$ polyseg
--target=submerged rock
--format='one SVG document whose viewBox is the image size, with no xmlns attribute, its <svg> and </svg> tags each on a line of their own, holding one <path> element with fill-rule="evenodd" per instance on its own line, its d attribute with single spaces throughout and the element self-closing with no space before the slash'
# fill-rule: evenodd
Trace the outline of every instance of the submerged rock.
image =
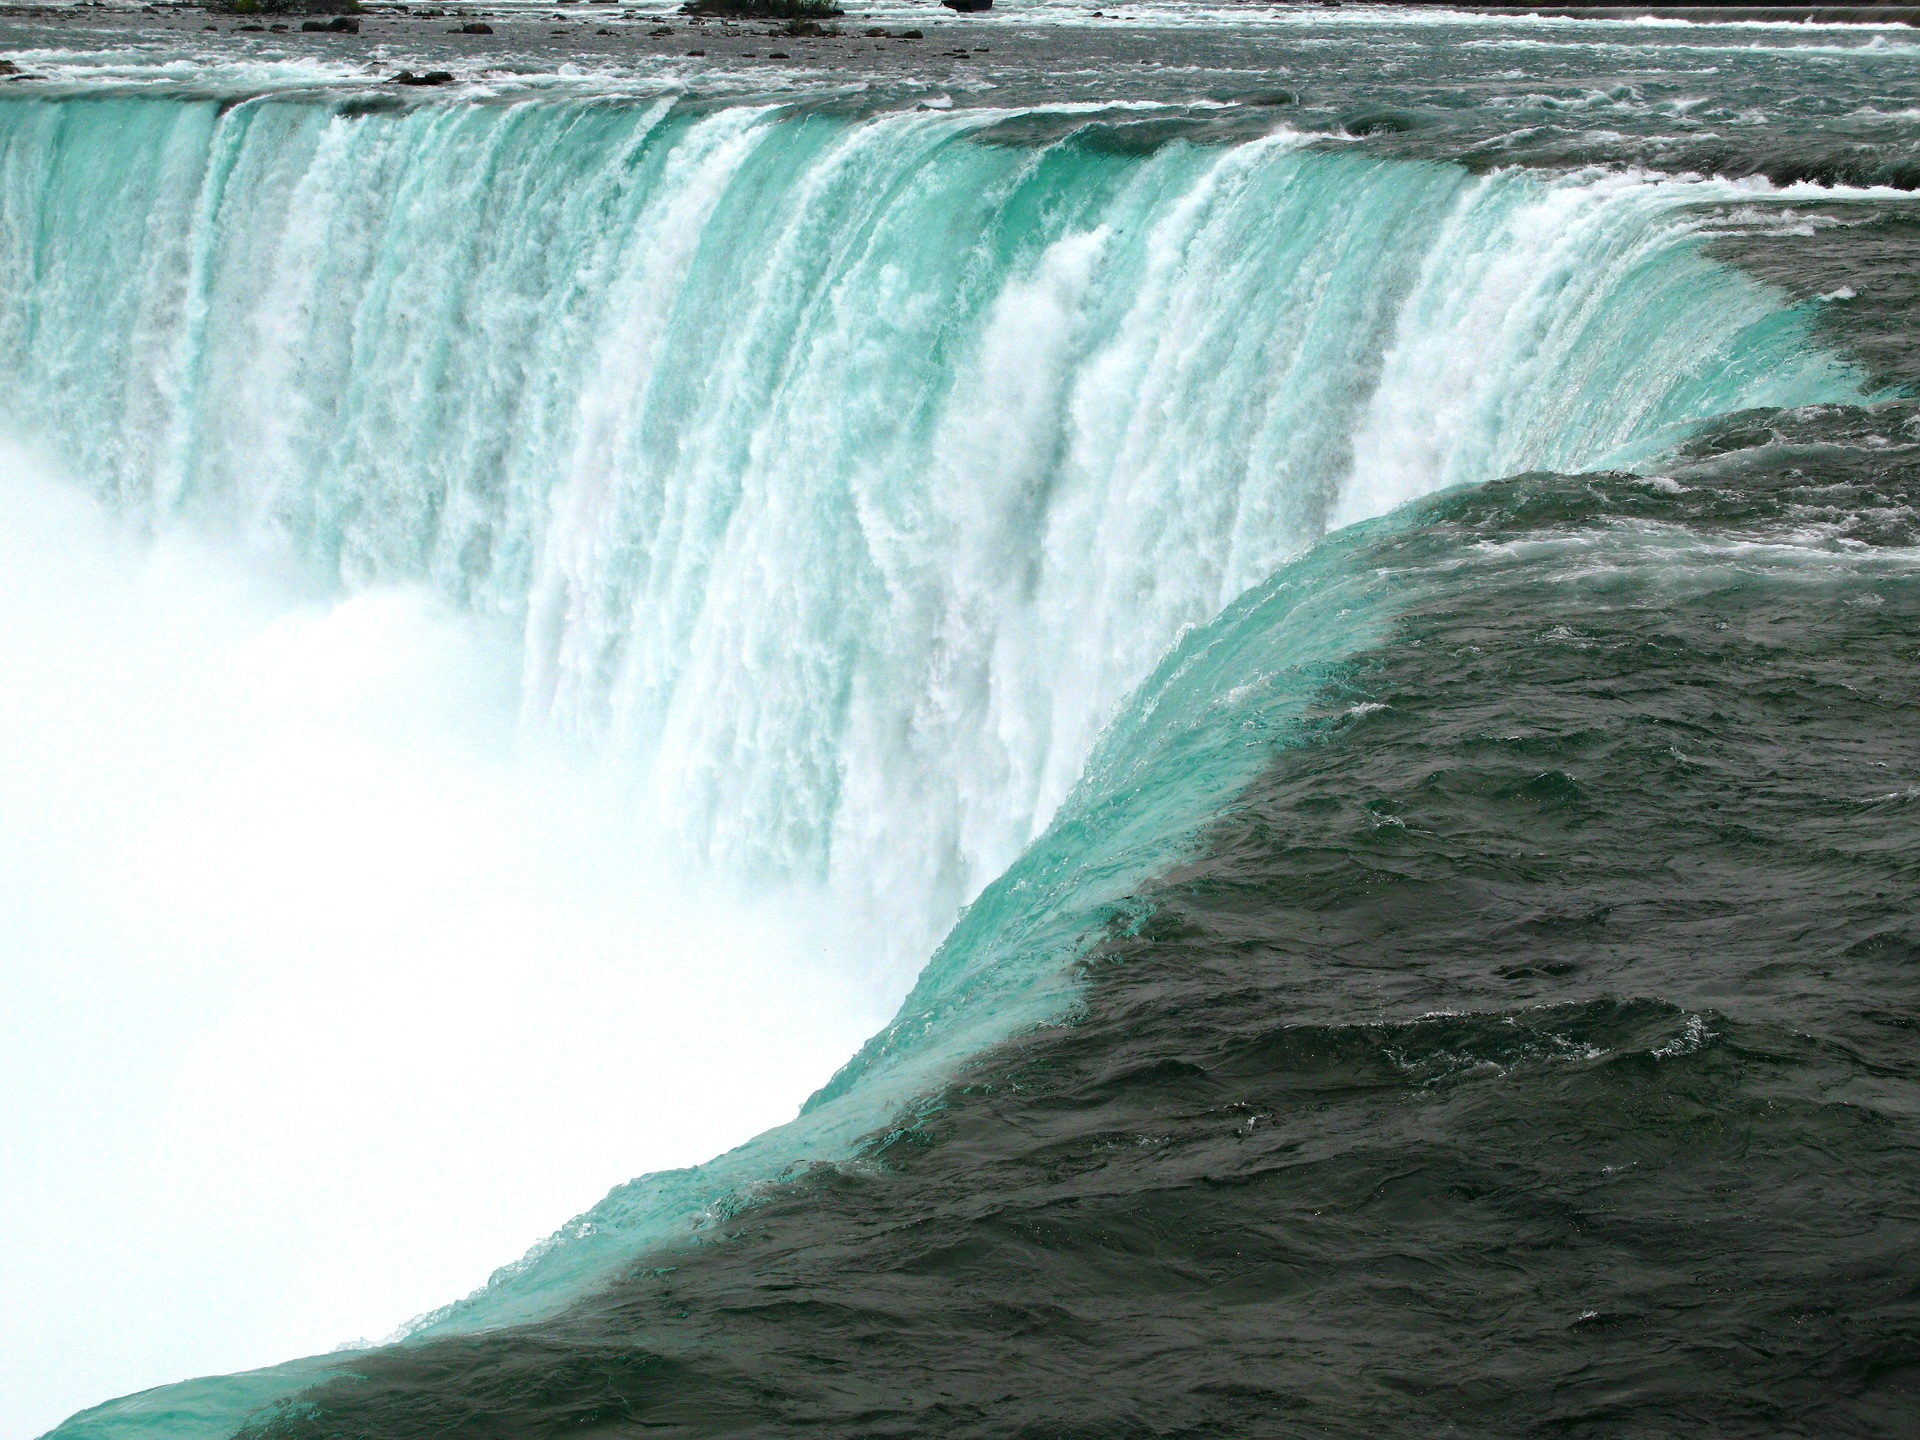
<svg viewBox="0 0 1920 1440">
<path fill-rule="evenodd" d="M 1419 123 L 1413 116 L 1392 111 L 1380 111 L 1361 114 L 1343 122 L 1342 128 L 1349 136 L 1362 137 L 1377 134 L 1395 134 L 1406 133 L 1416 129 Z"/>
<path fill-rule="evenodd" d="M 430 71 L 419 75 L 409 70 L 402 70 L 390 83 L 406 86 L 423 87 L 440 86 L 454 83 L 455 78 L 452 73 L 444 71 Z"/>
</svg>

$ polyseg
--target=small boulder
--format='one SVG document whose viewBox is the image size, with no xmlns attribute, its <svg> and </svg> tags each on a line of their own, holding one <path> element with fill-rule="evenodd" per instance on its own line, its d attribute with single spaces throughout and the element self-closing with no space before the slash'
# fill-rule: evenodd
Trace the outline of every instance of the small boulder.
<svg viewBox="0 0 1920 1440">
<path fill-rule="evenodd" d="M 430 71 L 419 75 L 410 70 L 403 70 L 394 77 L 392 82 L 403 86 L 424 87 L 440 86 L 454 83 L 455 78 L 452 73 L 444 71 Z"/>
<path fill-rule="evenodd" d="M 1414 116 L 1390 111 L 1367 112 L 1342 122 L 1342 128 L 1349 136 L 1362 137 L 1380 134 L 1395 134 L 1406 133 L 1418 128 L 1419 122 Z"/>
<path fill-rule="evenodd" d="M 471 35 L 491 35 L 495 32 L 491 26 L 483 22 L 471 22 L 455 28 L 448 33 Z"/>
<path fill-rule="evenodd" d="M 941 0 L 942 5 L 957 12 L 964 13 L 975 13 L 987 11 L 992 9 L 993 0 Z"/>
</svg>

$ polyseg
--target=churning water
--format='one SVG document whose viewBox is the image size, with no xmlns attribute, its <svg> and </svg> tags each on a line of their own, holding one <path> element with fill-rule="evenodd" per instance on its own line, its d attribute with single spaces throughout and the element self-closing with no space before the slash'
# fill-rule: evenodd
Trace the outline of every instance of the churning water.
<svg viewBox="0 0 1920 1440">
<path fill-rule="evenodd" d="M 107 1403 L 60 1428 L 72 1440 L 679 1434 L 1893 1433 L 1914 1397 L 1914 795 L 1913 294 L 1920 99 L 1910 32 L 1132 8 L 1121 22 L 1052 4 L 894 39 L 784 40 L 712 26 L 695 65 L 684 36 L 455 41 L 373 21 L 357 43 L 50 28 L 14 36 L 30 81 L 0 97 L 0 408 L 9 440 L 0 580 L 10 1155 L 20 1384 L 42 1406 L 326 1346 L 424 1313 L 398 1342 Z M 442 91 L 382 84 L 400 63 L 460 71 Z"/>
</svg>

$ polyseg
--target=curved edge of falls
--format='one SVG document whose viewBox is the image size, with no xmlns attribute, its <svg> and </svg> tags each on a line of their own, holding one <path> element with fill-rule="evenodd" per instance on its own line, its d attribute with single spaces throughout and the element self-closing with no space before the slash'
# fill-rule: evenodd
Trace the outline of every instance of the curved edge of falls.
<svg viewBox="0 0 1920 1440">
<path fill-rule="evenodd" d="M 179 515 L 284 536 L 345 584 L 412 577 L 523 625 L 527 716 L 619 753 L 691 866 L 769 886 L 817 886 L 849 917 L 849 946 L 896 995 L 944 932 L 895 1018 L 793 1121 L 702 1167 L 634 1180 L 412 1334 L 494 1326 L 548 1312 L 665 1237 L 751 1201 L 754 1186 L 807 1164 L 845 1161 L 981 1048 L 1072 1014 L 1075 960 L 1284 742 L 1290 706 L 1394 620 L 1393 576 L 1348 563 L 1377 516 L 1438 489 L 1535 469 L 1574 471 L 1646 462 L 1708 417 L 1747 408 L 1859 401 L 1860 376 L 1810 343 L 1808 313 L 1700 253 L 1716 209 L 1765 199 L 1758 183 L 1466 171 L 1315 145 L 1287 131 L 1231 148 L 1171 144 L 1149 155 L 983 143 L 981 114 L 889 114 L 855 122 L 764 107 L 711 110 L 564 101 L 358 113 L 330 100 L 0 101 L 0 368 L 8 428 L 51 445 L 121 508 L 160 525 Z M 334 1359 L 153 1391 L 76 1416 L 61 1437 L 216 1436 Z"/>
</svg>

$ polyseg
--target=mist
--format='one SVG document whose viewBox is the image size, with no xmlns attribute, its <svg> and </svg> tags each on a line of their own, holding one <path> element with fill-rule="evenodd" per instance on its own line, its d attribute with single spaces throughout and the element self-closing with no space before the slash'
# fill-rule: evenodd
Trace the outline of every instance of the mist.
<svg viewBox="0 0 1920 1440">
<path fill-rule="evenodd" d="M 241 1369 L 388 1334 L 409 1318 L 466 1292 L 617 1183 L 646 1171 L 697 1163 L 786 1118 L 886 1016 L 889 998 L 852 981 L 820 907 L 802 890 L 743 898 L 675 868 L 649 820 L 645 794 L 610 758 L 570 751 L 521 723 L 517 633 L 462 614 L 420 588 L 329 592 L 287 557 L 185 528 L 142 537 L 28 455 L 6 449 L 0 469 L 0 1089 L 0 1440 L 34 1436 L 85 1404 L 191 1375 Z"/>
</svg>

